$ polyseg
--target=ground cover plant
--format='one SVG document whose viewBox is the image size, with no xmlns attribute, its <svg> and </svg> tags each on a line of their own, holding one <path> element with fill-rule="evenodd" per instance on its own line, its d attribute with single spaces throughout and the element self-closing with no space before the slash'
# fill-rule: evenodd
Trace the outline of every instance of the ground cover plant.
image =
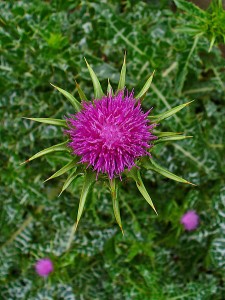
<svg viewBox="0 0 225 300">
<path fill-rule="evenodd" d="M 106 3 L 78 1 L 1 1 L 1 74 L 1 159 L 2 169 L 1 176 L 0 295 L 2 299 L 210 299 L 224 299 L 224 256 L 225 240 L 223 232 L 224 224 L 224 168 L 223 161 L 225 77 L 224 72 L 224 61 L 216 41 L 209 51 L 211 39 L 206 33 L 197 37 L 184 30 L 184 24 L 190 28 L 197 25 L 190 14 L 181 7 L 185 1 L 181 1 L 178 10 L 167 1 L 110 1 Z M 151 105 L 159 114 L 175 106 L 194 100 L 190 106 L 164 121 L 159 130 L 181 132 L 194 138 L 171 143 L 160 143 L 154 147 L 153 156 L 159 158 L 163 167 L 197 185 L 193 187 L 174 182 L 149 170 L 142 171 L 142 179 L 153 200 L 159 216 L 143 201 L 133 181 L 128 179 L 120 184 L 120 211 L 123 222 L 124 237 L 116 224 L 112 209 L 110 192 L 103 186 L 97 183 L 88 197 L 83 216 L 70 251 L 65 251 L 71 228 L 76 218 L 83 181 L 78 177 L 59 198 L 58 195 L 66 177 L 60 177 L 46 183 L 42 182 L 69 161 L 69 155 L 61 153 L 50 154 L 23 167 L 19 164 L 40 150 L 61 142 L 62 130 L 53 126 L 32 122 L 21 117 L 43 117 L 60 118 L 73 111 L 69 103 L 51 86 L 50 81 L 78 97 L 75 79 L 87 95 L 94 97 L 91 80 L 83 57 L 92 65 L 106 91 L 109 79 L 114 90 L 119 82 L 121 64 L 125 49 L 128 55 L 126 86 L 130 89 L 142 90 L 142 80 L 146 81 L 151 73 L 156 70 L 152 84 L 143 104 L 146 111 Z M 37 273 L 37 261 L 48 257 L 54 266 L 49 275 L 42 277 L 43 269 Z M 188 219 L 183 217 L 187 212 L 198 215 L 198 221 Z"/>
</svg>

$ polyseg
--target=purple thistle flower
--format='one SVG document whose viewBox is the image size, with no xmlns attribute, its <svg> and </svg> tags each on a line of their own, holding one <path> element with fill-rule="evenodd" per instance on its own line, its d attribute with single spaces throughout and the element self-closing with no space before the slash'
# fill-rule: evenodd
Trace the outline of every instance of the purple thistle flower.
<svg viewBox="0 0 225 300">
<path fill-rule="evenodd" d="M 70 142 L 66 141 L 55 145 L 38 152 L 23 163 L 29 162 L 46 154 L 61 151 L 67 152 L 69 147 L 72 149 L 71 154 L 75 154 L 75 158 L 71 157 L 68 163 L 46 180 L 46 181 L 57 177 L 71 170 L 71 174 L 67 178 L 61 190 L 60 195 L 72 182 L 78 175 L 82 174 L 84 180 L 79 205 L 76 224 L 72 229 L 68 245 L 70 245 L 82 214 L 87 196 L 99 173 L 107 174 L 109 178 L 108 185 L 112 196 L 113 204 L 113 208 L 116 220 L 122 231 L 122 225 L 117 195 L 118 185 L 117 175 L 122 181 L 121 174 L 124 171 L 125 176 L 133 179 L 136 184 L 139 191 L 151 207 L 156 211 L 153 203 L 142 180 L 140 172 L 141 168 L 149 169 L 171 179 L 188 184 L 192 183 L 166 170 L 151 158 L 150 149 L 155 144 L 154 140 L 158 138 L 152 134 L 153 129 L 158 123 L 171 116 L 190 104 L 192 101 L 177 106 L 157 115 L 149 117 L 150 110 L 144 113 L 141 107 L 141 103 L 149 89 L 153 78 L 154 72 L 150 75 L 135 99 L 134 92 L 125 92 L 126 70 L 126 54 L 121 69 L 120 77 L 117 89 L 114 95 L 109 81 L 107 90 L 110 91 L 105 97 L 100 83 L 94 71 L 85 59 L 93 84 L 95 98 L 92 102 L 87 100 L 88 98 L 84 93 L 78 84 L 76 84 L 81 103 L 68 92 L 61 88 L 54 85 L 53 86 L 68 99 L 77 113 L 64 120 L 49 118 L 28 118 L 28 119 L 42 123 L 64 127 L 68 127 L 64 132 L 69 136 Z M 180 133 L 162 132 L 159 136 L 159 142 L 174 141 L 191 137 L 189 136 L 179 136 Z M 187 230 L 192 230 L 193 225 L 186 225 L 184 215 L 182 221 Z M 40 276 L 47 276 L 48 273 L 43 272 L 36 268 L 37 271 Z"/>
<path fill-rule="evenodd" d="M 184 227 L 187 231 L 191 231 L 194 230 L 198 227 L 199 223 L 199 217 L 197 213 L 195 211 L 191 210 L 189 211 L 188 211 L 182 216 L 181 221 L 181 225 L 182 223 Z"/>
<path fill-rule="evenodd" d="M 39 260 L 38 260 L 35 265 L 35 269 L 38 275 L 42 277 L 46 277 L 52 272 L 54 268 L 53 269 L 53 264 L 51 260 L 48 258 L 44 258 Z"/>
<path fill-rule="evenodd" d="M 151 140 L 158 139 L 150 132 L 157 124 L 149 124 L 147 117 L 150 111 L 146 113 L 142 112 L 140 101 L 134 98 L 134 92 L 124 95 L 124 91 L 120 91 L 116 96 L 109 95 L 105 96 L 101 99 L 97 99 L 92 102 L 82 102 L 82 110 L 75 115 L 67 119 L 67 123 L 69 128 L 66 132 L 70 137 L 71 141 L 69 145 L 72 149 L 75 155 L 81 156 L 81 163 L 87 163 L 93 167 L 98 173 L 107 173 L 110 179 L 117 175 L 121 175 L 125 168 L 131 169 L 135 164 L 135 160 L 146 155 L 150 155 L 147 150 L 152 147 Z"/>
</svg>

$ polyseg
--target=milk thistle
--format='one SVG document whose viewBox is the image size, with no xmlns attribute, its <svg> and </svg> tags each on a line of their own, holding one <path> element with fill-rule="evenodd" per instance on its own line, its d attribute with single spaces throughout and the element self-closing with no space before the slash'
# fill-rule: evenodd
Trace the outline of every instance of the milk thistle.
<svg viewBox="0 0 225 300">
<path fill-rule="evenodd" d="M 188 184 L 189 182 L 184 179 L 173 174 L 159 165 L 152 159 L 151 151 L 155 144 L 163 142 L 181 140 L 190 137 L 173 132 L 163 132 L 153 133 L 154 128 L 163 120 L 173 115 L 191 103 L 191 102 L 182 104 L 163 113 L 156 115 L 152 115 L 151 109 L 146 112 L 143 111 L 141 104 L 144 99 L 153 79 L 154 71 L 150 76 L 139 93 L 135 94 L 133 90 L 129 92 L 125 87 L 126 69 L 126 57 L 125 55 L 117 90 L 114 92 L 109 82 L 106 94 L 104 94 L 100 83 L 96 75 L 90 65 L 86 62 L 93 84 L 94 90 L 94 98 L 91 102 L 77 83 L 77 88 L 80 99 L 80 101 L 66 91 L 58 87 L 53 85 L 56 89 L 66 97 L 74 107 L 75 113 L 64 119 L 40 118 L 27 118 L 38 122 L 64 127 L 64 133 L 62 136 L 69 138 L 64 142 L 53 146 L 39 152 L 26 161 L 25 163 L 46 154 L 58 151 L 65 151 L 71 153 L 71 159 L 68 163 L 46 180 L 46 181 L 57 177 L 69 171 L 71 172 L 64 184 L 60 194 L 79 176 L 83 177 L 84 181 L 79 204 L 77 219 L 74 225 L 73 230 L 75 231 L 82 215 L 88 193 L 95 182 L 100 180 L 108 182 L 108 186 L 111 192 L 114 212 L 116 220 L 122 231 L 122 225 L 117 194 L 118 188 L 118 181 L 126 177 L 132 178 L 135 182 L 138 189 L 142 195 L 152 208 L 156 211 L 152 201 L 143 183 L 140 172 L 143 167 L 150 170 L 157 172 L 166 177 L 176 181 Z"/>
<path fill-rule="evenodd" d="M 199 223 L 199 217 L 197 213 L 193 210 L 189 210 L 183 215 L 180 221 L 183 226 L 185 230 L 189 231 L 193 231 L 194 230 L 198 227 Z"/>
<path fill-rule="evenodd" d="M 45 258 L 38 260 L 35 265 L 35 269 L 38 275 L 42 277 L 46 277 L 52 272 L 53 272 L 54 269 L 52 261 L 48 258 Z"/>
</svg>

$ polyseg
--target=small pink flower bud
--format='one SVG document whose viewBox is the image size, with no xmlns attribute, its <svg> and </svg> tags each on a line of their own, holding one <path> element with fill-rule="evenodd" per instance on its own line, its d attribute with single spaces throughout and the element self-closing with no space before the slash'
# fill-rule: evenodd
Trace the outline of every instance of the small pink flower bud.
<svg viewBox="0 0 225 300">
<path fill-rule="evenodd" d="M 194 230 L 198 227 L 199 223 L 199 217 L 197 213 L 195 211 L 191 210 L 189 211 L 188 211 L 182 216 L 181 221 L 181 225 L 182 223 L 184 227 L 187 231 L 191 231 Z"/>
<path fill-rule="evenodd" d="M 42 277 L 46 277 L 52 272 L 54 268 L 53 269 L 53 264 L 51 260 L 48 258 L 44 258 L 39 260 L 38 260 L 35 265 L 35 269 L 38 275 Z"/>
</svg>

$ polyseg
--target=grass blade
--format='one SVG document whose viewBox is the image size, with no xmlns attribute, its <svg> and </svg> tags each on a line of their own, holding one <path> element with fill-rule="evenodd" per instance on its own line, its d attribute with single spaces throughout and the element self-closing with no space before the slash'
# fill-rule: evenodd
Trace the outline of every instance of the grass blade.
<svg viewBox="0 0 225 300">
<path fill-rule="evenodd" d="M 149 89 L 151 85 L 152 81 L 155 71 L 153 71 L 153 72 L 146 82 L 141 90 L 135 97 L 137 99 L 144 99 L 145 95 Z"/>
<path fill-rule="evenodd" d="M 42 123 L 53 125 L 65 127 L 67 127 L 67 124 L 65 120 L 58 119 L 48 118 L 28 118 L 24 117 L 22 118 L 26 119 Z"/>
<path fill-rule="evenodd" d="M 147 117 L 150 119 L 154 122 L 158 122 L 163 120 L 175 114 L 185 107 L 189 105 L 195 100 L 192 100 L 192 101 L 182 104 L 171 109 L 163 113 L 156 115 Z"/>
<path fill-rule="evenodd" d="M 54 87 L 68 99 L 73 106 L 78 113 L 81 109 L 81 103 L 68 92 L 50 83 L 53 87 Z"/>
<path fill-rule="evenodd" d="M 56 172 L 50 177 L 43 182 L 45 182 L 52 179 L 60 176 L 69 171 L 70 169 L 75 168 L 78 161 L 78 158 L 77 157 L 71 161 L 64 166 L 59 170 Z"/>
<path fill-rule="evenodd" d="M 67 148 L 68 141 L 67 139 L 67 141 L 50 147 L 43 150 L 37 153 L 30 158 L 24 162 L 19 165 L 21 165 L 42 156 L 53 152 L 62 151 L 69 151 L 68 146 Z"/>
<path fill-rule="evenodd" d="M 113 179 L 109 181 L 111 193 L 112 197 L 113 205 L 114 214 L 117 222 L 121 230 L 123 235 L 124 235 L 120 214 L 120 212 L 118 200 L 118 185 L 117 187 L 115 179 Z"/>
<path fill-rule="evenodd" d="M 157 215 L 157 212 L 151 199 L 145 187 L 141 177 L 140 172 L 136 167 L 133 167 L 130 171 L 127 176 L 133 178 L 136 183 L 138 189 L 142 195 L 152 208 L 155 212 Z"/>
<path fill-rule="evenodd" d="M 88 68 L 93 84 L 94 90 L 94 95 L 95 99 L 101 99 L 104 95 L 101 85 L 95 73 L 88 63 L 86 59 L 84 58 Z"/>
<path fill-rule="evenodd" d="M 121 72 L 118 86 L 117 91 L 123 90 L 125 86 L 126 70 L 126 52 L 124 55 L 124 59 L 123 64 L 121 70 Z"/>
</svg>

